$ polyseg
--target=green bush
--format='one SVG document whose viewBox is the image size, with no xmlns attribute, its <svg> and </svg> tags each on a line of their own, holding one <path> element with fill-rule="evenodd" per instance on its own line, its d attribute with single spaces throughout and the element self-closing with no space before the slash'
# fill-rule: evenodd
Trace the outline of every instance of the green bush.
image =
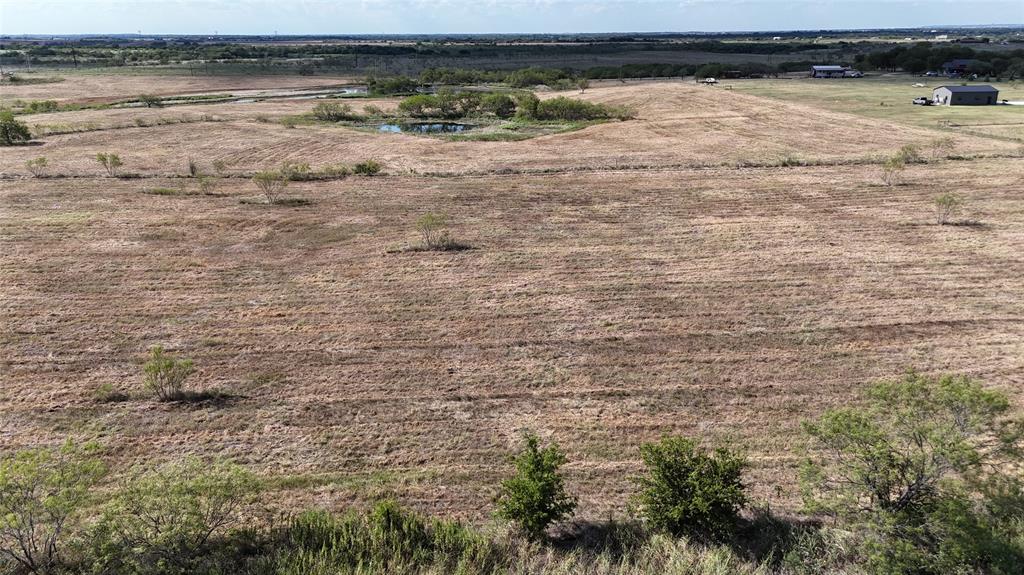
<svg viewBox="0 0 1024 575">
<path fill-rule="evenodd" d="M 313 107 L 312 114 L 317 120 L 333 122 L 346 121 L 353 121 L 362 119 L 362 117 L 353 111 L 350 105 L 346 103 L 332 102 L 319 102 Z"/>
<path fill-rule="evenodd" d="M 31 138 L 31 133 L 26 125 L 16 119 L 11 111 L 3 109 L 0 113 L 0 145 L 9 146 L 29 141 Z"/>
<path fill-rule="evenodd" d="M 505 93 L 497 92 L 493 92 L 484 95 L 481 101 L 481 109 L 485 112 L 490 113 L 499 118 L 505 119 L 513 117 L 516 111 L 516 102 L 511 96 Z"/>
<path fill-rule="evenodd" d="M 553 523 L 571 516 L 575 511 L 577 500 L 566 492 L 563 478 L 558 469 L 566 462 L 566 457 L 555 443 L 541 449 L 539 437 L 527 431 L 524 435 L 525 447 L 514 459 L 515 475 L 503 481 L 496 500 L 498 517 L 512 522 L 532 540 L 543 539 L 547 528 Z"/>
<path fill-rule="evenodd" d="M 540 101 L 536 108 L 535 119 L 542 120 L 554 120 L 577 121 L 593 120 L 614 118 L 627 119 L 633 115 L 628 110 L 615 108 L 600 104 L 560 96 L 555 98 Z"/>
<path fill-rule="evenodd" d="M 179 463 L 169 464 L 150 470 L 139 470 L 127 481 L 105 506 L 100 520 L 92 532 L 93 568 L 99 572 L 138 575 L 158 573 L 164 575 L 194 573 L 216 561 L 214 551 L 217 541 L 242 524 L 259 490 L 259 483 L 255 476 L 240 466 L 223 461 L 207 462 L 192 458 Z"/>
<path fill-rule="evenodd" d="M 183 396 L 185 380 L 194 372 L 193 362 L 187 359 L 181 360 L 165 354 L 162 346 L 154 346 L 150 351 L 150 358 L 143 367 L 145 388 L 154 393 L 159 400 L 164 401 L 176 400 Z"/>
<path fill-rule="evenodd" d="M 372 176 L 379 174 L 383 169 L 383 165 L 374 160 L 367 160 L 358 163 L 353 166 L 352 171 L 355 175 Z"/>
<path fill-rule="evenodd" d="M 77 445 L 69 440 L 61 449 L 33 449 L 22 451 L 0 458 L 0 568 L 6 564 L 18 566 L 12 572 L 24 571 L 35 574 L 54 573 L 62 566 L 67 539 L 74 531 L 83 510 L 90 501 L 90 491 L 106 471 L 97 456 L 97 446 L 93 444 Z"/>
<path fill-rule="evenodd" d="M 737 523 L 739 512 L 746 503 L 745 487 L 742 482 L 742 473 L 747 464 L 744 457 L 725 448 L 717 448 L 712 453 L 702 448 L 692 439 L 681 437 L 666 437 L 658 442 L 643 444 L 640 449 L 646 473 L 637 479 L 640 490 L 635 499 L 641 514 L 654 529 L 677 535 L 687 534 L 700 537 L 721 538 L 731 533 Z"/>
<path fill-rule="evenodd" d="M 371 77 L 367 79 L 367 84 L 369 93 L 379 95 L 388 95 L 412 93 L 419 87 L 419 83 L 414 79 L 403 76 L 396 76 L 387 78 Z"/>
</svg>

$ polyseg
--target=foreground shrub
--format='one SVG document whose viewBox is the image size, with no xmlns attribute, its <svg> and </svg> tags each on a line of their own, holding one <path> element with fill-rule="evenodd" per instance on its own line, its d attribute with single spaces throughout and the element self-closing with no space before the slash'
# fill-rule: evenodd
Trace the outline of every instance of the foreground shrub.
<svg viewBox="0 0 1024 575">
<path fill-rule="evenodd" d="M 514 458 L 515 475 L 503 481 L 497 499 L 497 516 L 513 523 L 532 540 L 544 539 L 546 529 L 553 523 L 571 516 L 574 512 L 577 500 L 566 492 L 563 478 L 558 470 L 566 461 L 566 457 L 555 443 L 541 449 L 539 437 L 527 432 L 524 436 L 525 445 L 522 452 Z"/>
<path fill-rule="evenodd" d="M 76 445 L 69 440 L 64 446 L 58 449 L 34 449 L 22 451 L 0 459 L 0 568 L 9 563 L 28 573 L 42 574 L 55 572 L 61 565 L 67 536 L 73 531 L 82 510 L 89 501 L 90 490 L 104 474 L 104 467 L 96 455 L 97 448 L 94 444 Z"/>
<path fill-rule="evenodd" d="M 102 517 L 93 534 L 94 568 L 102 572 L 125 574 L 179 574 L 193 573 L 217 558 L 211 551 L 215 542 L 242 524 L 258 492 L 259 482 L 250 472 L 234 464 L 222 461 L 211 463 L 189 458 L 182 463 L 170 464 L 148 471 L 138 472 L 125 483 L 104 509 Z"/>
<path fill-rule="evenodd" d="M 168 401 L 178 399 L 183 396 L 185 380 L 194 372 L 193 361 L 186 359 L 178 359 L 166 354 L 161 346 L 154 346 L 151 350 L 150 358 L 144 366 L 144 384 L 146 389 L 154 393 L 160 401 Z"/>
<path fill-rule="evenodd" d="M 4 110 L 0 112 L 0 145 L 8 146 L 28 142 L 31 138 L 31 133 L 28 127 L 22 122 L 16 119 L 11 111 Z"/>
<path fill-rule="evenodd" d="M 1024 490 L 1019 479 L 1021 424 L 1004 418 L 1010 407 L 1005 394 L 985 389 L 970 377 L 949 375 L 933 377 L 910 371 L 900 380 L 879 382 L 868 389 L 863 407 L 829 410 L 817 421 L 804 423 L 804 429 L 823 455 L 806 460 L 800 475 L 807 509 L 843 518 L 862 533 L 868 566 L 875 572 L 951 573 L 956 572 L 1011 573 L 1012 565 L 1024 563 L 1024 533 L 1019 516 L 1006 516 L 1006 509 L 1024 510 Z"/>
<path fill-rule="evenodd" d="M 741 480 L 746 461 L 744 457 L 722 447 L 710 452 L 702 448 L 692 439 L 681 437 L 667 437 L 655 443 L 646 443 L 641 446 L 641 457 L 647 472 L 636 480 L 640 488 L 635 500 L 641 514 L 653 528 L 676 535 L 686 534 L 703 538 L 721 538 L 731 533 L 736 525 L 740 509 L 746 504 L 745 488 Z"/>
</svg>

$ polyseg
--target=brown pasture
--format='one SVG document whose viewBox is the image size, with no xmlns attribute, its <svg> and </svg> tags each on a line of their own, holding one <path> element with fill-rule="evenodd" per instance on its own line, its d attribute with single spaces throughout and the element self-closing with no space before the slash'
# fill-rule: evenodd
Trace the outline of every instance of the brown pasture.
<svg viewBox="0 0 1024 575">
<path fill-rule="evenodd" d="M 336 507 L 387 492 L 423 510 L 482 520 L 521 429 L 529 428 L 558 441 L 569 453 L 568 475 L 586 518 L 624 511 L 640 442 L 673 432 L 736 443 L 752 456 L 749 482 L 757 498 L 793 510 L 800 421 L 853 399 L 858 388 L 909 368 L 970 373 L 1024 402 L 1024 159 L 1004 140 L 957 135 L 958 152 L 978 158 L 910 165 L 900 186 L 882 186 L 876 164 L 850 165 L 945 133 L 684 84 L 594 88 L 581 97 L 636 106 L 640 119 L 520 142 L 457 142 L 323 126 L 289 128 L 252 118 L 295 114 L 312 104 L 292 101 L 207 106 L 227 121 L 104 130 L 48 137 L 42 145 L 5 149 L 0 160 L 0 351 L 0 450 L 58 442 L 67 436 L 100 438 L 115 466 L 192 454 L 232 457 L 276 481 L 274 501 Z M 286 195 L 311 202 L 294 208 L 243 202 L 258 195 L 246 178 L 224 178 L 213 196 L 195 195 L 196 183 L 180 175 L 189 154 L 202 162 L 229 161 L 238 174 L 290 160 L 317 165 L 377 158 L 387 165 L 388 176 L 290 184 Z M 140 368 L 148 348 L 158 343 L 197 362 L 193 386 L 231 393 L 229 400 L 185 405 L 159 403 L 141 395 Z M 449 214 L 454 235 L 475 248 L 454 254 L 392 250 L 416 242 L 415 219 L 427 211 Z M 946 189 L 966 195 L 965 225 L 935 226 L 932 199 Z M 119 151 L 136 179 L 101 178 L 91 154 Z M 67 113 L 66 121 L 121 123 L 130 117 L 122 110 Z M 736 167 L 789 154 L 824 164 L 798 167 Z M 27 178 L 24 159 L 48 156 L 55 178 Z M 97 403 L 93 392 L 104 383 L 134 395 L 128 402 Z M 156 188 L 182 189 L 182 196 L 145 193 Z M 499 173 L 504 168 L 552 173 Z"/>
</svg>

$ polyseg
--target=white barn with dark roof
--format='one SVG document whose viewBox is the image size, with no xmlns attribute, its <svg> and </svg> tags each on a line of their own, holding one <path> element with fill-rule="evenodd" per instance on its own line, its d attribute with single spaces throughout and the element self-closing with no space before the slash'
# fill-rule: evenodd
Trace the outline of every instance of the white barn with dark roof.
<svg viewBox="0 0 1024 575">
<path fill-rule="evenodd" d="M 988 85 L 971 85 L 965 86 L 957 85 L 955 86 L 938 86 L 933 91 L 933 103 L 941 105 L 992 105 L 997 103 L 998 89 Z"/>
</svg>

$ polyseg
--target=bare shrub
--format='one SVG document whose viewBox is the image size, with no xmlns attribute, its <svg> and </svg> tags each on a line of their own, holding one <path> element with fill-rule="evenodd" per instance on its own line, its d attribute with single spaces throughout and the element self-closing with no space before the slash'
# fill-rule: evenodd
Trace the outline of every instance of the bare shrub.
<svg viewBox="0 0 1024 575">
<path fill-rule="evenodd" d="M 39 157 L 26 161 L 26 167 L 33 176 L 40 177 L 45 174 L 46 169 L 48 165 L 47 158 L 43 157 Z"/>
<path fill-rule="evenodd" d="M 204 195 L 212 195 L 215 191 L 217 186 L 218 180 L 212 177 L 203 175 L 198 175 L 197 181 L 199 192 Z"/>
<path fill-rule="evenodd" d="M 944 225 L 950 223 L 950 218 L 958 212 L 964 204 L 965 200 L 963 196 L 954 192 L 946 192 L 936 197 L 934 201 L 936 212 L 937 224 Z"/>
<path fill-rule="evenodd" d="M 280 200 L 281 193 L 287 187 L 288 181 L 287 177 L 279 171 L 268 171 L 259 172 L 253 176 L 252 181 L 267 199 L 268 203 L 275 203 Z"/>
<path fill-rule="evenodd" d="M 95 157 L 97 162 L 106 170 L 108 176 L 113 177 L 117 175 L 119 169 L 124 165 L 119 155 L 112 153 L 98 153 Z"/>
<path fill-rule="evenodd" d="M 933 159 L 939 159 L 947 157 L 955 148 L 953 137 L 945 136 L 932 141 L 930 145 L 931 155 Z"/>
<path fill-rule="evenodd" d="M 884 184 L 888 186 L 898 185 L 905 169 L 905 160 L 898 154 L 887 159 L 882 168 L 881 177 Z"/>
</svg>

